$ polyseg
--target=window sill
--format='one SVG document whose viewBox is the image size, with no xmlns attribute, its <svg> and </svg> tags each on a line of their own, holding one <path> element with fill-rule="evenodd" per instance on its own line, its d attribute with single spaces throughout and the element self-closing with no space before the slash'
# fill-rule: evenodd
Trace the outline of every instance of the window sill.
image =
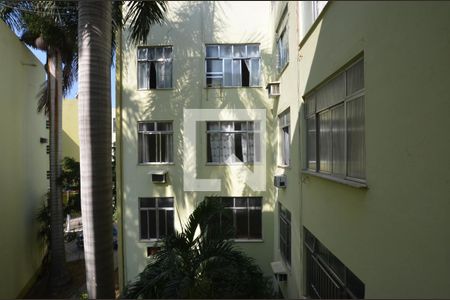
<svg viewBox="0 0 450 300">
<path fill-rule="evenodd" d="M 175 90 L 175 88 L 171 87 L 173 88 L 160 88 L 144 89 L 137 89 L 137 91 L 168 91 Z"/>
<path fill-rule="evenodd" d="M 146 240 L 140 239 L 139 242 L 141 243 L 145 243 L 149 244 L 147 243 L 156 244 L 160 243 L 164 240 L 160 239 L 152 239 Z"/>
<path fill-rule="evenodd" d="M 263 165 L 262 163 L 207 163 L 204 165 L 209 166 L 242 166 L 246 166 L 250 167 L 254 166 Z"/>
<path fill-rule="evenodd" d="M 236 89 L 243 88 L 247 89 L 248 88 L 252 89 L 259 88 L 263 88 L 263 86 L 229 86 L 231 87 L 225 86 L 217 86 L 207 87 L 207 86 L 203 88 L 207 90 L 212 89 Z"/>
<path fill-rule="evenodd" d="M 278 163 L 277 168 L 288 169 L 292 168 L 289 166 L 291 165 L 287 165 L 279 164 Z"/>
<path fill-rule="evenodd" d="M 233 239 L 234 242 L 239 243 L 262 243 L 265 241 L 262 239 Z"/>
<path fill-rule="evenodd" d="M 368 185 L 366 183 L 353 181 L 341 178 L 336 177 L 334 176 L 316 172 L 308 170 L 302 170 L 302 174 L 310 175 L 313 176 L 325 179 L 339 183 L 347 185 L 353 187 L 361 189 L 368 189 Z"/>
<path fill-rule="evenodd" d="M 168 163 L 170 162 L 166 163 L 139 163 L 136 165 L 141 166 L 161 166 L 174 165 L 176 164 L 172 162 Z"/>
</svg>

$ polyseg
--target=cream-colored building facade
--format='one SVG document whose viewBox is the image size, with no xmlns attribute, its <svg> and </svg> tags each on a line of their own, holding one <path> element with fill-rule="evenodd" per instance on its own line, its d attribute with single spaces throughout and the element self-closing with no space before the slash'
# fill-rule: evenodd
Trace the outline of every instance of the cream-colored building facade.
<svg viewBox="0 0 450 300">
<path fill-rule="evenodd" d="M 43 66 L 27 47 L 23 44 L 4 22 L 0 21 L 0 51 L 1 55 L 0 66 L 0 102 L 1 106 L 0 115 L 0 135 L 2 139 L 0 155 L 0 185 L 1 195 L 0 224 L 0 265 L 2 269 L 0 276 L 0 298 L 10 298 L 23 297 L 36 278 L 39 271 L 44 253 L 43 245 L 38 240 L 38 233 L 39 225 L 36 219 L 38 211 L 44 202 L 48 187 L 46 172 L 50 166 L 46 149 L 48 141 L 48 131 L 46 127 L 46 119 L 43 113 L 37 113 L 37 95 L 45 78 L 45 71 Z"/>
<path fill-rule="evenodd" d="M 450 5 L 445 2 L 340 2 L 316 1 L 220 2 L 170 2 L 165 24 L 152 28 L 146 43 L 136 48 L 127 43 L 127 29 L 121 36 L 117 67 L 117 110 L 118 194 L 121 212 L 119 254 L 120 279 L 122 284 L 132 280 L 144 267 L 162 229 L 168 232 L 168 224 L 173 218 L 174 230 L 180 230 L 195 206 L 206 197 L 233 197 L 234 210 L 238 201 L 245 202 L 247 229 L 236 219 L 236 226 L 246 231 L 247 238 L 237 238 L 237 245 L 253 257 L 284 297 L 361 298 L 445 298 L 450 296 L 449 227 L 450 161 L 446 154 L 450 152 L 448 87 L 450 60 L 449 19 Z M 246 168 L 255 168 L 260 161 L 249 155 L 250 144 L 256 150 L 256 129 L 241 129 L 232 114 L 224 113 L 226 120 L 219 124 L 206 117 L 197 122 L 195 143 L 186 146 L 185 109 L 265 109 L 265 191 L 255 191 L 243 175 Z M 198 179 L 221 179 L 220 191 L 186 191 L 185 170 Z M 248 136 L 246 149 L 240 134 Z M 233 136 L 233 143 L 228 144 L 224 136 Z M 236 164 L 236 156 L 241 161 L 247 159 L 244 164 Z M 226 162 L 230 151 L 235 157 Z M 152 227 L 156 220 L 165 223 Z"/>
</svg>

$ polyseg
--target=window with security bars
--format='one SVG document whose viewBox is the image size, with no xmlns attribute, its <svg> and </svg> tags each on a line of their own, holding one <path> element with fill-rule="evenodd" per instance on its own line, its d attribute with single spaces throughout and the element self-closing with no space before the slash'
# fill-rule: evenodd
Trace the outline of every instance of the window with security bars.
<svg viewBox="0 0 450 300">
<path fill-rule="evenodd" d="M 281 72 L 287 64 L 289 60 L 289 50 L 287 26 L 286 28 L 285 26 L 279 35 L 277 41 L 277 68 L 279 72 Z"/>
<path fill-rule="evenodd" d="M 290 111 L 288 108 L 288 110 L 279 115 L 278 119 L 279 125 L 279 147 L 280 153 L 281 165 L 286 166 L 290 165 Z"/>
<path fill-rule="evenodd" d="M 365 290 L 365 284 L 349 269 L 332 253 L 309 231 L 304 226 L 304 246 L 306 257 L 306 291 L 308 298 L 321 299 L 360 299 L 364 298 Z"/>
<path fill-rule="evenodd" d="M 260 86 L 260 55 L 259 44 L 237 44 L 233 45 L 229 44 L 223 44 L 219 45 L 206 45 L 206 87 L 256 87 Z"/>
<path fill-rule="evenodd" d="M 207 130 L 207 162 L 210 163 L 228 164 L 233 163 L 250 163 L 259 162 L 261 157 L 260 132 L 260 123 L 253 121 L 221 121 L 219 122 L 206 122 Z"/>
<path fill-rule="evenodd" d="M 280 202 L 278 208 L 279 215 L 279 244 L 280 252 L 281 256 L 286 264 L 290 266 L 291 264 L 291 215 L 290 211 L 285 208 Z"/>
<path fill-rule="evenodd" d="M 158 89 L 163 89 L 172 88 L 172 46 L 159 46 L 157 47 L 139 47 L 137 55 L 137 66 L 138 72 L 137 76 L 138 82 L 137 86 L 139 90 Z"/>
<path fill-rule="evenodd" d="M 245 240 L 262 239 L 262 197 L 208 197 L 207 201 L 218 200 L 221 202 L 224 207 L 224 211 L 220 219 L 221 225 L 226 222 L 234 228 L 235 238 Z"/>
<path fill-rule="evenodd" d="M 157 240 L 174 233 L 174 197 L 159 197 L 157 198 L 139 198 L 139 208 L 140 240 Z"/>
<path fill-rule="evenodd" d="M 173 163 L 173 129 L 172 122 L 162 121 L 156 122 L 138 122 L 138 155 L 139 163 Z"/>
<path fill-rule="evenodd" d="M 364 60 L 360 59 L 342 72 L 305 97 L 306 113 L 307 166 L 309 170 L 347 179 L 359 181 L 365 181 L 365 121 L 364 70 Z"/>
</svg>

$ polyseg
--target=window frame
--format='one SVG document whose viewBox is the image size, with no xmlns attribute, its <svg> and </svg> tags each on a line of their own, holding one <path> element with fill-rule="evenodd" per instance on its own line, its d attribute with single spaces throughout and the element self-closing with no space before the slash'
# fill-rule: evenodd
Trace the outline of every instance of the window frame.
<svg viewBox="0 0 450 300">
<path fill-rule="evenodd" d="M 206 144 L 206 165 L 214 166 L 215 165 L 253 165 L 261 163 L 261 158 L 262 154 L 259 152 L 259 158 L 256 154 L 256 141 L 260 141 L 262 132 L 260 127 L 261 123 L 256 120 L 233 120 L 229 121 L 225 120 L 215 120 L 211 121 L 205 121 L 206 129 Z M 210 134 L 217 132 L 221 138 L 222 134 L 232 134 L 233 136 L 236 134 L 247 134 L 247 138 L 249 134 L 253 134 L 253 146 L 254 150 L 253 157 L 253 161 L 250 162 L 248 161 L 249 151 L 247 151 L 247 161 L 243 162 L 234 161 L 228 163 L 222 160 L 222 139 L 220 138 L 220 145 L 219 150 L 220 152 L 219 157 L 221 161 L 218 162 L 208 161 L 208 139 Z M 244 121 L 247 125 L 247 130 L 234 130 L 234 123 L 244 123 Z M 229 123 L 233 123 L 233 130 L 229 131 L 222 130 L 221 123 Z M 208 130 L 208 123 L 218 123 L 220 129 L 216 130 Z M 248 129 L 250 123 L 253 123 L 253 130 Z M 249 139 L 247 139 L 247 150 L 249 143 Z M 262 147 L 259 144 L 260 152 Z M 259 134 L 259 138 L 257 138 L 257 134 Z M 259 125 L 256 126 L 257 122 Z"/>
<path fill-rule="evenodd" d="M 365 85 L 360 89 L 348 95 L 347 78 L 347 72 L 353 67 L 359 63 L 363 63 L 363 80 L 365 80 L 365 61 L 363 56 L 359 56 L 335 74 L 308 93 L 303 97 L 306 108 L 304 111 L 304 116 L 306 136 L 306 160 L 304 166 L 303 173 L 315 175 L 351 185 L 357 187 L 366 187 L 367 177 L 366 159 L 364 159 L 364 178 L 353 177 L 348 175 L 349 150 L 348 143 L 348 127 L 347 104 L 353 101 L 359 100 L 364 102 L 365 108 Z M 332 128 L 333 130 L 332 113 L 333 109 L 343 105 L 344 117 L 344 139 L 343 143 L 344 147 L 344 155 L 345 174 L 333 173 L 333 147 Z M 330 138 L 331 150 L 330 171 L 325 171 L 320 169 L 320 123 L 319 115 L 329 112 L 330 116 Z M 343 76 L 344 94 L 343 98 L 332 104 L 320 109 L 317 108 L 316 94 L 329 83 L 338 78 L 339 76 Z M 310 130 L 308 122 L 314 118 L 315 144 L 315 157 L 314 168 L 310 167 L 310 158 L 308 137 Z M 364 143 L 362 151 L 364 151 L 364 158 L 366 151 L 366 141 L 365 112 L 364 110 Z M 308 104 L 313 106 L 313 112 L 309 112 Z"/>
<path fill-rule="evenodd" d="M 278 244 L 281 257 L 286 266 L 289 268 L 291 267 L 292 259 L 292 231 L 291 212 L 284 206 L 278 201 L 278 215 L 279 231 L 278 229 L 279 239 Z M 282 237 L 282 221 L 286 225 L 288 230 L 286 238 L 285 242 Z M 283 252 L 282 244 L 286 244 L 284 248 L 288 251 L 289 255 Z"/>
<path fill-rule="evenodd" d="M 173 218 L 174 224 L 172 224 L 174 233 L 175 231 L 175 197 L 139 197 L 138 200 L 139 224 L 139 242 L 155 242 L 160 241 L 165 237 L 160 235 L 159 228 L 159 211 L 163 210 L 165 211 L 173 211 Z M 142 236 L 141 224 L 142 222 L 141 215 L 141 211 L 150 211 L 150 210 L 155 211 L 155 219 L 156 227 L 155 225 L 156 238 L 150 238 L 150 218 L 147 212 L 147 227 L 149 239 L 143 239 Z M 172 199 L 172 207 L 158 207 L 158 199 Z M 155 203 L 155 207 L 142 207 L 141 202 L 144 199 L 154 199 Z M 166 213 L 166 218 L 165 222 L 166 232 L 168 227 L 167 216 L 167 212 Z"/>
<path fill-rule="evenodd" d="M 146 46 L 138 46 L 136 50 L 136 90 L 139 91 L 164 90 L 170 90 L 174 89 L 173 78 L 173 45 L 158 45 Z M 171 62 L 171 70 L 170 87 L 158 88 L 157 83 L 155 88 L 150 88 L 150 73 L 147 73 L 148 81 L 148 88 L 139 88 L 139 63 L 143 62 L 147 62 L 150 66 L 152 62 Z M 139 59 L 139 50 L 144 49 L 150 49 L 150 48 L 154 49 L 161 48 L 171 48 L 171 58 L 152 59 L 148 59 L 148 55 L 146 59 Z M 150 67 L 148 71 L 150 72 Z M 157 78 L 154 79 L 157 80 Z"/>
<path fill-rule="evenodd" d="M 137 121 L 137 145 L 138 151 L 137 155 L 138 165 L 173 165 L 175 162 L 174 151 L 175 153 L 174 136 L 174 124 L 173 120 L 146 120 L 142 121 Z M 171 144 L 172 146 L 170 150 L 171 152 L 169 157 L 171 157 L 171 161 L 165 162 L 160 161 L 158 162 L 145 162 L 141 161 L 142 152 L 141 145 L 144 141 L 140 142 L 141 134 L 156 135 L 160 136 L 164 134 L 169 136 L 172 140 Z M 172 130 L 160 131 L 151 131 L 154 133 L 143 133 L 148 131 L 145 131 L 139 129 L 140 124 L 147 124 L 149 123 L 154 123 L 155 128 L 158 123 L 171 123 Z M 160 159 L 162 151 L 156 146 L 156 152 L 159 152 Z M 161 149 L 160 145 L 159 143 L 159 147 Z"/>
<path fill-rule="evenodd" d="M 262 196 L 210 196 L 205 199 L 216 199 L 220 201 L 224 206 L 224 210 L 232 210 L 233 226 L 237 232 L 236 217 L 237 219 L 236 212 L 238 210 L 247 210 L 247 238 L 236 238 L 231 239 L 237 242 L 254 242 L 263 241 L 263 200 L 264 200 Z M 250 211 L 260 211 L 261 215 L 260 226 L 259 231 L 261 236 L 257 238 L 250 238 L 250 230 L 251 226 L 250 219 Z M 260 199 L 260 206 L 250 206 L 250 199 Z M 236 200 L 243 200 L 245 198 L 247 206 L 236 206 Z M 233 203 L 233 207 L 225 206 L 223 201 L 232 199 Z M 218 221 L 222 223 L 222 218 Z"/>
<path fill-rule="evenodd" d="M 278 149 L 280 154 L 278 160 L 279 160 L 278 165 L 281 167 L 289 167 L 291 163 L 291 119 L 290 108 L 288 108 L 278 115 L 278 128 L 279 138 Z M 284 128 L 288 127 L 288 134 L 289 138 L 287 145 L 285 141 Z M 283 148 L 288 145 L 288 149 Z M 287 158 L 285 157 L 288 152 Z M 285 120 L 286 122 L 282 124 Z"/>
<path fill-rule="evenodd" d="M 212 43 L 204 45 L 205 61 L 204 68 L 205 74 L 205 78 L 204 83 L 206 89 L 223 88 L 262 88 L 261 79 L 261 54 L 260 43 L 239 43 L 235 44 L 227 43 L 222 44 Z M 249 77 L 249 86 L 242 86 L 242 73 L 241 76 L 241 85 L 225 85 L 225 60 L 231 60 L 231 78 L 233 78 L 234 61 L 240 61 L 240 65 L 242 70 L 242 61 L 246 60 L 250 60 Z M 258 84 L 254 85 L 251 85 L 252 60 L 258 59 Z M 221 60 L 222 70 L 221 72 L 208 72 L 208 61 L 212 60 Z M 241 57 L 234 56 L 234 46 L 244 46 L 246 55 Z M 221 56 L 220 46 L 231 46 L 231 57 L 225 57 Z M 248 46 L 258 46 L 257 56 L 248 56 Z M 222 79 L 222 85 L 208 85 L 207 81 L 210 78 Z M 207 51 L 208 47 L 213 47 L 217 45 L 217 56 L 208 56 Z"/>
<path fill-rule="evenodd" d="M 279 75 L 281 75 L 288 65 L 289 63 L 289 27 L 286 22 L 287 21 L 283 20 L 284 25 L 281 30 L 277 32 L 276 46 L 277 60 L 277 70 Z M 283 45 L 283 37 L 286 37 L 286 39 L 285 60 L 282 65 L 281 56 L 281 50 L 283 49 L 278 48 Z M 287 13 L 284 17 L 286 18 L 288 17 Z"/>
</svg>

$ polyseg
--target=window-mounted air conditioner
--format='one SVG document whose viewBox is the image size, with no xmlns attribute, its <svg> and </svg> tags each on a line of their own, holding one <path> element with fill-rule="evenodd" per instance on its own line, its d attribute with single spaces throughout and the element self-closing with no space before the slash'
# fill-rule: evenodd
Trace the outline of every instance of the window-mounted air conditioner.
<svg viewBox="0 0 450 300">
<path fill-rule="evenodd" d="M 281 261 L 277 261 L 275 262 L 271 262 L 271 265 L 272 271 L 278 282 L 286 282 L 287 280 L 287 272 L 286 268 L 282 262 Z"/>
<path fill-rule="evenodd" d="M 152 181 L 154 183 L 166 183 L 167 179 L 167 171 L 150 171 L 152 172 L 147 173 L 151 175 Z"/>
<path fill-rule="evenodd" d="M 271 82 L 267 84 L 266 88 L 268 91 L 269 98 L 270 97 L 275 97 L 280 96 L 280 83 L 278 82 Z"/>
<path fill-rule="evenodd" d="M 287 185 L 287 177 L 284 175 L 277 175 L 275 176 L 274 177 L 274 186 L 275 186 L 279 188 L 285 188 Z"/>
</svg>

